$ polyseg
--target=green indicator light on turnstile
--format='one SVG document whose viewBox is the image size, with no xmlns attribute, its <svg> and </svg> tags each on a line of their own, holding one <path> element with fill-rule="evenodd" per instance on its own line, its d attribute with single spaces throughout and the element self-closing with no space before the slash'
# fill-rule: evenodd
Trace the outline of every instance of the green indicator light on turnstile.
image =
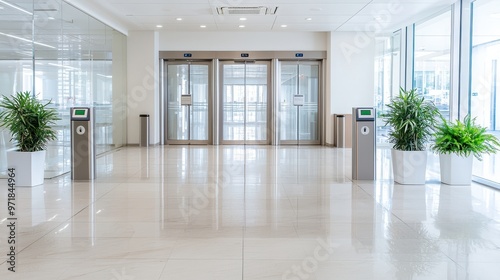
<svg viewBox="0 0 500 280">
<path fill-rule="evenodd" d="M 79 109 L 75 110 L 74 114 L 78 116 L 81 116 L 85 115 L 85 110 L 77 110 Z"/>
<path fill-rule="evenodd" d="M 360 110 L 360 115 L 365 116 L 367 116 L 368 114 L 368 116 L 372 114 L 371 110 Z"/>
</svg>

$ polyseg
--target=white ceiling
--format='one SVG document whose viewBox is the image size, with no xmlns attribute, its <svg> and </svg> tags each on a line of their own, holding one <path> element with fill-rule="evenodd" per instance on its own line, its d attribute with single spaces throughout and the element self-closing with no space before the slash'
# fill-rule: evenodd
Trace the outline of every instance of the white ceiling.
<svg viewBox="0 0 500 280">
<path fill-rule="evenodd" d="M 67 2 L 114 18 L 110 20 L 123 26 L 128 30 L 152 30 L 159 29 L 156 25 L 162 25 L 162 30 L 188 31 L 233 31 L 237 30 L 246 31 L 309 31 L 313 32 L 334 31 L 376 31 L 380 28 L 391 32 L 391 28 L 396 28 L 423 14 L 431 14 L 455 2 L 455 0 L 311 0 L 307 1 L 303 0 L 105 0 L 66 0 Z M 220 15 L 216 12 L 218 7 L 259 7 L 277 7 L 277 14 L 240 16 L 234 15 Z M 245 22 L 239 19 L 245 17 Z M 109 17 L 105 22 L 110 23 Z M 201 29 L 202 24 L 207 27 Z"/>
</svg>

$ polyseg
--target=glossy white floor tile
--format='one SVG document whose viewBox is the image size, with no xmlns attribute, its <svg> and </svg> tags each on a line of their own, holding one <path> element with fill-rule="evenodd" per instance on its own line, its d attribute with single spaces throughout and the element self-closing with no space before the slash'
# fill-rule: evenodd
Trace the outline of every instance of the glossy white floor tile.
<svg viewBox="0 0 500 280">
<path fill-rule="evenodd" d="M 97 179 L 92 182 L 72 182 L 69 174 L 46 181 L 42 186 L 17 189 L 16 273 L 8 272 L 8 221 L 6 180 L 0 191 L 0 279 L 166 279 L 170 280 L 199 279 L 229 280 L 274 279 L 498 279 L 500 256 L 500 191 L 480 185 L 462 186 L 440 185 L 434 156 L 430 157 L 427 185 L 405 186 L 393 184 L 388 150 L 378 150 L 377 181 L 351 181 L 351 150 L 309 146 L 157 146 L 148 148 L 126 147 L 97 159 Z"/>
</svg>

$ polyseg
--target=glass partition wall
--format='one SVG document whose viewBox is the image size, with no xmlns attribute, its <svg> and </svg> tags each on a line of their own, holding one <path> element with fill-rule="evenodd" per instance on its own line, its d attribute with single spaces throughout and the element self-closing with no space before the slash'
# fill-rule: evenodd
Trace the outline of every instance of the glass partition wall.
<svg viewBox="0 0 500 280">
<path fill-rule="evenodd" d="M 45 176 L 52 177 L 70 171 L 70 131 L 69 108 L 73 106 L 87 106 L 95 108 L 95 130 L 97 155 L 125 144 L 125 105 L 126 68 L 126 37 L 108 26 L 66 3 L 58 0 L 46 2 L 34 1 L 0 1 L 0 95 L 10 95 L 20 91 L 30 91 L 38 99 L 52 102 L 51 106 L 57 109 L 61 120 L 54 126 L 57 131 L 58 139 L 50 143 L 47 150 Z M 6 152 L 16 148 L 10 141 L 9 131 L 1 130 L 0 141 L 0 174 L 4 175 L 7 166 Z"/>
<path fill-rule="evenodd" d="M 500 6 L 498 0 L 478 0 L 473 2 L 471 7 L 472 15 L 471 62 L 470 85 L 469 97 L 470 99 L 470 114 L 475 117 L 478 124 L 487 128 L 489 132 L 494 134 L 500 138 L 500 114 L 496 114 L 497 110 L 500 106 Z M 500 186 L 500 153 L 494 155 L 485 155 L 483 161 L 475 160 L 474 165 L 473 174 L 487 183 L 493 183 Z"/>
</svg>

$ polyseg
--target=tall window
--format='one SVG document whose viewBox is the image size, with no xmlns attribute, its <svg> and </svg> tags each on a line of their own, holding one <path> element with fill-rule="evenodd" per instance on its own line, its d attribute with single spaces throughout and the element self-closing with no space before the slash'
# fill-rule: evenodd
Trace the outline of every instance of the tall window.
<svg viewBox="0 0 500 280">
<path fill-rule="evenodd" d="M 390 103 L 391 98 L 398 93 L 400 84 L 400 74 L 401 52 L 400 48 L 401 42 L 401 31 L 396 31 L 391 36 L 381 37 L 377 38 L 375 64 L 375 98 L 377 111 L 379 116 L 387 110 L 386 105 Z M 378 126 L 377 132 L 378 136 L 377 138 L 380 143 L 387 143 L 387 128 L 383 126 L 384 122 L 383 120 L 377 120 Z"/>
<path fill-rule="evenodd" d="M 487 128 L 494 134 L 500 137 L 500 114 L 497 114 L 497 108 L 500 107 L 500 6 L 498 0 L 478 0 L 473 2 L 472 7 L 472 34 L 470 92 L 470 112 L 472 116 L 476 118 L 477 123 Z M 500 172 L 500 154 L 495 156 L 485 156 L 483 162 L 474 162 L 474 175 L 496 183 L 500 183 L 500 179 L 498 175 Z"/>
<path fill-rule="evenodd" d="M 437 106 L 445 118 L 449 119 L 450 101 L 450 84 L 451 80 L 450 71 L 451 66 L 450 62 L 451 58 L 450 54 L 451 40 L 451 10 L 446 12 L 421 23 L 415 24 L 414 41 L 414 64 L 413 87 L 427 99 L 433 101 Z"/>
</svg>

